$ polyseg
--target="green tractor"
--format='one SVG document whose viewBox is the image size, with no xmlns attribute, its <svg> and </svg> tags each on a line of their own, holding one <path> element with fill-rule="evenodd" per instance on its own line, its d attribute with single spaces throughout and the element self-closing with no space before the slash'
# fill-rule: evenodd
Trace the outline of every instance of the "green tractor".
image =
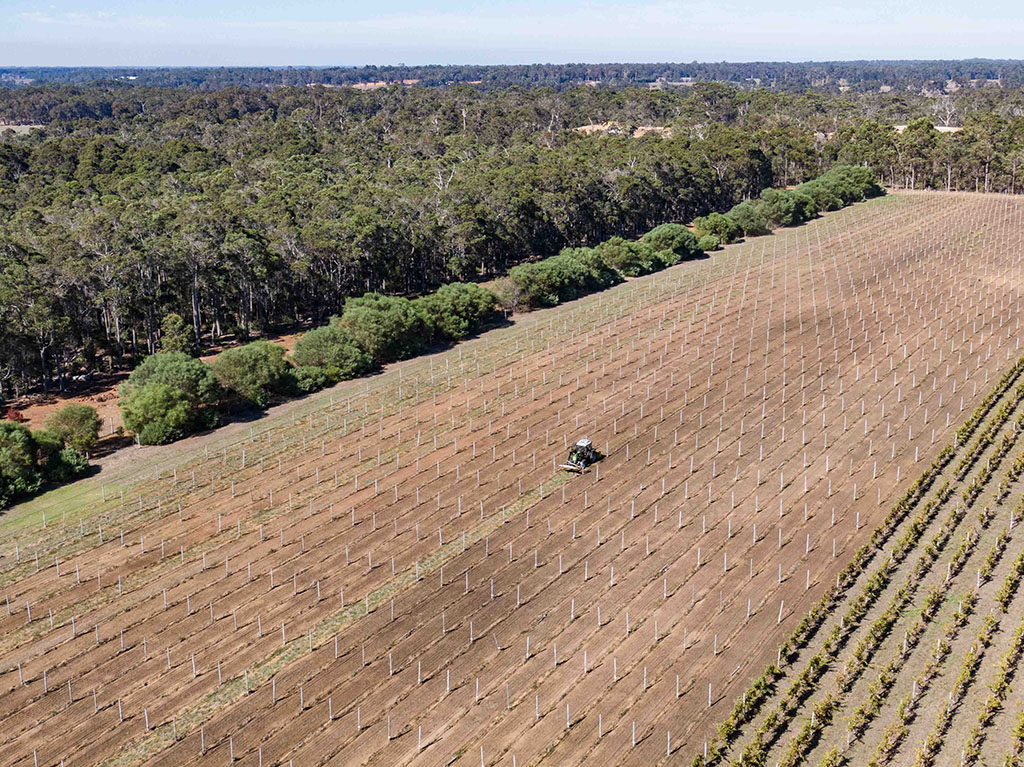
<svg viewBox="0 0 1024 767">
<path fill-rule="evenodd" d="M 562 464 L 559 468 L 576 473 L 582 473 L 590 466 L 602 459 L 603 455 L 595 449 L 589 439 L 585 438 L 580 440 L 570 449 L 566 463 Z"/>
</svg>

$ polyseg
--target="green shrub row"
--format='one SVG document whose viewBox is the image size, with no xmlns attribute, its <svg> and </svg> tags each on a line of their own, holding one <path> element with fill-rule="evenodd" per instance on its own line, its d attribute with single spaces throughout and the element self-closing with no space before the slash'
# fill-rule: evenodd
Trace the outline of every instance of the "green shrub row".
<svg viewBox="0 0 1024 767">
<path fill-rule="evenodd" d="M 497 295 L 504 306 L 512 311 L 555 305 L 618 284 L 626 278 L 651 273 L 679 263 L 684 260 L 700 257 L 704 253 L 696 236 L 685 226 L 678 224 L 662 224 L 635 241 L 614 237 L 592 248 L 567 248 L 557 255 L 534 262 L 521 264 L 509 270 L 508 275 L 496 282 Z M 707 240 L 704 245 L 717 247 L 718 243 Z"/>
<path fill-rule="evenodd" d="M 844 618 L 824 641 L 819 652 L 808 661 L 807 665 L 776 706 L 755 732 L 752 740 L 740 755 L 740 763 L 747 765 L 763 765 L 770 747 L 797 713 L 800 704 L 814 689 L 819 681 L 815 669 L 822 668 L 833 661 L 868 611 L 871 604 L 888 584 L 900 561 L 916 544 L 920 533 L 912 526 L 896 545 L 894 553 L 869 580 L 861 593 L 852 601 Z M 840 676 L 840 690 L 849 688 L 866 666 L 875 647 L 885 638 L 920 583 L 924 574 L 948 541 L 964 513 L 960 508 L 954 508 L 941 529 L 933 539 L 902 587 L 897 591 L 885 613 L 873 623 L 867 635 L 853 653 L 853 660 Z M 922 517 L 935 512 L 927 508 L 922 511 Z M 722 755 L 717 746 L 714 753 L 716 759 Z M 934 509 L 938 504 L 928 504 Z"/>
<path fill-rule="evenodd" d="M 851 716 L 848 728 L 852 735 L 859 736 L 878 713 L 893 684 L 907 654 L 914 649 L 945 597 L 948 587 L 948 580 L 932 590 L 925 599 L 918 619 L 905 636 L 903 649 L 879 674 L 878 680 L 869 687 L 868 698 Z M 906 608 L 908 595 L 904 587 L 894 598 L 886 612 L 876 620 L 851 655 L 839 676 L 837 687 L 839 693 L 847 692 L 869 663 L 873 654 Z M 780 764 L 797 764 L 813 746 L 824 724 L 813 715 L 789 746 Z M 960 602 L 947 631 L 947 639 L 951 641 L 966 623 L 977 603 L 977 594 L 972 590 Z M 950 563 L 950 577 L 958 574 L 977 545 L 979 535 L 969 530 Z M 1003 530 L 982 564 L 981 575 L 986 581 L 1004 552 L 1009 539 L 1009 531 Z M 924 576 L 922 565 L 935 561 L 941 547 L 933 540 L 909 580 L 914 581 Z M 954 510 L 938 537 L 948 539 L 962 515 Z M 994 511 L 986 506 L 979 514 L 979 526 L 984 531 L 995 517 Z M 917 532 L 912 526 L 903 537 L 902 542 L 917 539 Z M 948 483 L 940 492 L 940 497 L 949 498 Z M 1004 422 L 1010 411 L 1001 412 Z M 1012 583 L 1012 572 L 1007 579 L 1007 584 Z M 990 460 L 985 468 L 993 468 Z"/>
<path fill-rule="evenodd" d="M 1015 423 L 1013 428 L 999 443 L 993 453 L 982 468 L 965 489 L 962 495 L 965 505 L 971 505 L 978 497 L 982 490 L 1014 445 L 1024 425 L 1024 413 Z M 981 450 L 991 444 L 994 439 L 994 431 L 990 428 L 978 441 L 982 443 Z M 999 417 L 1004 419 L 1008 418 L 1013 409 L 1004 406 L 999 413 Z M 1024 398 L 1024 386 L 1018 387 L 1015 399 Z M 1006 404 L 1016 406 L 1016 402 Z M 1009 474 L 1013 472 L 1012 465 Z M 993 426 L 999 421 L 998 417 Z"/>
<path fill-rule="evenodd" d="M 993 571 L 1003 555 L 1008 544 L 1010 535 L 1009 530 L 1004 528 L 1000 532 L 995 543 L 979 569 L 978 576 L 979 585 L 986 583 L 990 580 Z"/>
<path fill-rule="evenodd" d="M 1002 405 L 997 416 L 989 426 L 983 431 L 958 464 L 956 472 L 956 480 L 962 480 L 973 466 L 987 446 L 993 443 L 996 436 L 1016 408 L 1024 398 L 1024 384 L 1018 386 L 1012 398 Z M 1020 420 L 1013 436 L 1020 431 Z M 1018 372 L 1018 365 L 1009 372 Z"/>
<path fill-rule="evenodd" d="M 877 680 L 869 685 L 867 699 L 851 714 L 848 727 L 851 737 L 859 737 L 879 713 L 882 705 L 888 697 L 904 663 L 917 646 L 927 627 L 933 619 L 942 603 L 947 589 L 944 584 L 933 589 L 925 598 L 921 612 L 913 626 L 905 632 L 904 640 L 899 652 L 879 673 Z"/>
<path fill-rule="evenodd" d="M 1024 552 L 1021 553 L 1014 562 L 1010 572 L 1007 575 L 1002 586 L 996 596 L 996 600 L 1002 613 L 1006 612 L 1020 584 L 1022 577 L 1024 577 Z"/>
<path fill-rule="evenodd" d="M 743 236 L 754 236 L 766 234 L 775 228 L 795 226 L 812 219 L 822 212 L 837 210 L 847 205 L 881 195 L 885 192 L 877 183 L 872 172 L 866 168 L 858 166 L 836 166 L 824 174 L 791 190 L 770 188 L 763 190 L 758 199 L 742 201 L 725 214 L 713 213 L 695 220 L 695 232 L 698 237 L 715 236 L 724 244 L 736 241 Z"/>
<path fill-rule="evenodd" d="M 373 293 L 347 298 L 340 316 L 332 317 L 328 325 L 311 330 L 298 339 L 289 362 L 282 347 L 262 341 L 223 351 L 209 366 L 191 358 L 192 347 L 185 322 L 179 315 L 168 315 L 163 322 L 163 352 L 146 359 L 121 387 L 120 402 L 126 427 L 135 433 L 140 444 L 163 444 L 218 424 L 224 411 L 241 407 L 264 407 L 276 398 L 308 393 L 367 373 L 387 363 L 409 358 L 436 346 L 456 342 L 474 333 L 496 316 L 499 305 L 514 310 L 554 305 L 620 283 L 626 278 L 650 273 L 701 255 L 743 235 L 767 232 L 771 226 L 794 226 L 824 210 L 810 193 L 766 188 L 758 200 L 742 203 L 727 214 L 713 213 L 696 221 L 697 236 L 682 224 L 661 224 L 634 241 L 614 237 L 591 248 L 566 248 L 556 256 L 517 266 L 497 282 L 496 293 L 473 283 L 450 283 L 427 295 L 412 299 Z M 816 190 L 829 190 L 843 205 L 881 192 L 865 169 L 838 166 L 814 181 Z"/>
<path fill-rule="evenodd" d="M 921 675 L 914 680 L 917 691 L 917 697 L 911 692 L 906 694 L 896 707 L 895 716 L 882 732 L 881 739 L 872 757 L 868 763 L 868 767 L 886 767 L 894 758 L 908 731 L 908 726 L 915 714 L 918 702 L 942 667 L 945 659 L 951 651 L 951 646 L 948 640 L 941 638 L 934 654 L 930 659 Z"/>
<path fill-rule="evenodd" d="M 277 399 L 313 392 L 344 380 L 362 375 L 385 363 L 412 356 L 435 344 L 453 342 L 475 332 L 496 314 L 497 300 L 494 294 L 476 284 L 447 284 L 435 292 L 413 300 L 371 293 L 347 300 L 342 314 L 325 326 L 308 331 L 296 343 L 290 361 L 283 346 L 262 340 L 225 350 L 207 365 L 184 351 L 164 351 L 146 358 L 119 389 L 119 401 L 126 428 L 135 433 L 140 444 L 163 444 L 218 425 L 226 411 L 255 407 L 262 409 Z"/>
<path fill-rule="evenodd" d="M 726 213 L 714 212 L 694 220 L 694 232 L 679 224 L 661 224 L 634 242 L 615 237 L 592 248 L 566 248 L 559 255 L 514 267 L 497 284 L 498 296 L 507 309 L 517 310 L 549 306 L 609 287 L 625 279 L 660 270 L 749 236 L 763 235 L 778 227 L 796 226 L 814 218 L 822 211 L 833 210 L 884 193 L 868 168 L 838 165 L 818 178 L 791 190 L 770 188 L 763 190 L 758 199 L 742 201 Z"/>
<path fill-rule="evenodd" d="M 881 741 L 869 763 L 873 767 L 884 767 L 895 755 L 899 746 L 907 734 L 907 725 L 914 716 L 918 701 L 940 669 L 951 648 L 951 644 L 968 620 L 977 604 L 977 593 L 971 590 L 961 601 L 942 637 L 939 642 L 935 655 L 929 662 L 921 676 L 915 680 L 918 695 L 908 694 L 897 707 L 895 719 L 884 729 Z M 991 634 L 997 624 L 992 617 L 987 616 L 980 637 L 986 645 L 991 638 Z M 968 655 L 968 663 L 973 662 Z M 901 659 L 897 658 L 891 666 Z M 965 677 L 962 670 L 961 680 Z"/>
<path fill-rule="evenodd" d="M 1013 741 L 1003 763 L 1003 767 L 1021 767 L 1022 763 L 1021 755 L 1024 755 L 1024 711 L 1018 711 L 1012 734 L 1013 736 Z"/>
<path fill-rule="evenodd" d="M 830 693 L 813 708 L 811 716 L 790 743 L 777 767 L 795 767 L 803 762 L 808 753 L 812 750 L 817 743 L 824 728 L 831 723 L 833 715 L 842 700 L 837 696 Z"/>
<path fill-rule="evenodd" d="M 1011 485 L 1019 478 L 1024 470 L 1024 450 L 1015 457 L 1015 459 L 1003 481 L 999 485 L 995 499 L 997 503 L 1002 502 L 1009 494 Z"/>
</svg>

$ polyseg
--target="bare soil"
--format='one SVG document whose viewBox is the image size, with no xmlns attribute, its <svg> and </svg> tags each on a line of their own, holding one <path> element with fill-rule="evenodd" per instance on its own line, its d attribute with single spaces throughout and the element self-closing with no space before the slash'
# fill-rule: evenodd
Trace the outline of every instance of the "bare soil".
<svg viewBox="0 0 1024 767">
<path fill-rule="evenodd" d="M 0 577 L 11 608 L 0 613 L 1 762 L 10 763 L 180 764 L 233 758 L 249 764 L 614 764 L 689 763 L 735 701 L 888 511 L 1020 353 L 1022 202 L 993 195 L 900 194 L 746 243 L 559 308 L 536 313 L 456 348 L 288 405 L 260 420 L 162 450 L 125 452 L 137 464 L 99 475 L 104 500 L 0 540 Z M 569 444 L 584 435 L 608 457 L 578 478 L 555 471 Z"/>
</svg>

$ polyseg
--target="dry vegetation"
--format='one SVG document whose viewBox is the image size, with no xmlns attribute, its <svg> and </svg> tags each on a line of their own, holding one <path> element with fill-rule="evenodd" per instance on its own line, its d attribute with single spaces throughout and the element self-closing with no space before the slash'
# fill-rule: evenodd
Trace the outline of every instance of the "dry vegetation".
<svg viewBox="0 0 1024 767">
<path fill-rule="evenodd" d="M 11 512 L 0 529 L 3 640 L 0 646 L 0 762 L 19 765 L 72 763 L 419 764 L 726 764 L 947 764 L 964 754 L 992 765 L 1019 746 L 1011 684 L 1021 651 L 1020 476 L 1024 461 L 1013 441 L 1024 420 L 1020 334 L 1024 203 L 1010 197 L 902 193 L 865 203 L 555 309 L 538 312 L 441 355 L 405 363 L 369 381 L 352 382 L 191 449 L 140 451 L 130 480 L 91 479 L 58 503 L 48 495 Z M 608 457 L 581 478 L 556 471 L 568 443 L 588 435 Z"/>
</svg>

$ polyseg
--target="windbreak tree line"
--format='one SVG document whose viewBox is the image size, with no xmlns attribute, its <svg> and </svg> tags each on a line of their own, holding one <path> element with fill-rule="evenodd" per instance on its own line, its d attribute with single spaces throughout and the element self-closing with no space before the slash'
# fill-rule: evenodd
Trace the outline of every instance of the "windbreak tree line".
<svg viewBox="0 0 1024 767">
<path fill-rule="evenodd" d="M 118 392 L 125 426 L 141 444 L 163 444 L 215 426 L 234 411 L 268 407 L 272 402 L 315 391 L 371 371 L 388 362 L 411 357 L 433 346 L 451 343 L 474 333 L 495 317 L 498 304 L 495 294 L 475 284 L 447 284 L 435 292 L 415 299 L 371 293 L 348 299 L 341 314 L 331 318 L 329 324 L 309 330 L 297 341 L 290 360 L 283 346 L 261 340 L 224 350 L 208 364 L 172 347 L 147 357 L 133 370 Z"/>
<path fill-rule="evenodd" d="M 653 272 L 705 254 L 747 236 L 763 235 L 778 227 L 796 226 L 817 216 L 819 212 L 834 210 L 884 193 L 869 169 L 863 167 L 837 166 L 821 176 L 792 190 L 767 188 L 755 199 L 742 202 L 726 213 L 715 212 L 695 219 L 692 233 L 687 227 L 673 223 L 659 225 L 634 242 L 614 237 L 592 248 L 566 248 L 557 256 L 513 267 L 505 277 L 497 281 L 497 295 L 509 310 L 550 306 L 621 282 L 626 278 Z"/>
<path fill-rule="evenodd" d="M 500 305 L 511 311 L 549 306 L 704 255 L 700 242 L 731 242 L 744 235 L 764 234 L 775 226 L 793 226 L 814 217 L 821 209 L 809 191 L 764 189 L 757 201 L 743 203 L 760 222 L 753 227 L 736 217 L 735 210 L 698 219 L 695 225 L 701 240 L 683 224 L 660 224 L 634 241 L 615 236 L 591 248 L 565 248 L 559 255 L 517 266 L 496 283 L 496 293 L 475 283 L 450 283 L 429 294 L 412 299 L 373 292 L 347 299 L 342 313 L 299 337 L 289 361 L 282 345 L 259 341 L 224 350 L 208 365 L 179 350 L 179 333 L 166 333 L 167 350 L 147 357 L 131 374 L 119 393 L 125 424 L 143 444 L 161 444 L 216 425 L 224 412 L 240 408 L 264 408 L 276 399 L 311 392 L 471 335 L 495 319 Z M 882 193 L 868 169 L 837 166 L 811 183 L 818 197 L 829 201 L 832 209 Z M 180 318 L 170 314 L 162 324 L 172 330 L 180 326 Z"/>
<path fill-rule="evenodd" d="M 991 99 L 1011 96 L 977 91 L 950 104 L 964 130 L 943 135 L 912 121 L 931 107 L 919 97 L 881 95 L 869 103 L 818 93 L 791 94 L 708 83 L 678 92 L 584 88 L 570 91 L 389 88 L 371 92 L 303 87 L 201 91 L 119 86 L 0 88 L 0 121 L 45 123 L 44 131 L 0 138 L 0 398 L 34 387 L 65 388 L 70 378 L 88 370 L 128 367 L 175 335 L 181 349 L 214 344 L 227 333 L 246 340 L 271 327 L 323 322 L 342 311 L 346 298 L 367 292 L 418 296 L 443 284 L 500 276 L 514 266 L 573 247 L 592 247 L 616 235 L 631 239 L 663 222 L 683 222 L 757 198 L 764 188 L 793 186 L 813 178 L 838 161 L 869 166 L 888 183 L 1014 190 L 1019 186 L 1015 148 L 1024 146 L 1024 118 L 996 117 Z M 585 135 L 574 128 L 615 122 L 621 135 Z M 634 128 L 664 125 L 671 133 L 631 138 Z M 641 253 L 625 252 L 631 270 L 646 270 Z M 183 321 L 163 328 L 167 314 L 177 314 Z M 891 122 L 909 123 L 898 135 Z"/>
</svg>

